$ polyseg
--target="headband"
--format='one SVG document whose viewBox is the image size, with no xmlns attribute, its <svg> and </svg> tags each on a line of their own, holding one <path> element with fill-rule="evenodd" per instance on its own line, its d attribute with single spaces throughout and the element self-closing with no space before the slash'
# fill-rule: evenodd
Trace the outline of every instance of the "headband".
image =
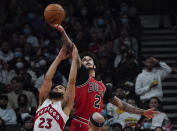
<svg viewBox="0 0 177 131">
<path fill-rule="evenodd" d="M 93 113 L 90 117 L 90 120 L 93 125 L 97 127 L 102 127 L 104 123 L 105 122 L 101 123 L 97 122 L 94 120 L 93 119 Z"/>
</svg>

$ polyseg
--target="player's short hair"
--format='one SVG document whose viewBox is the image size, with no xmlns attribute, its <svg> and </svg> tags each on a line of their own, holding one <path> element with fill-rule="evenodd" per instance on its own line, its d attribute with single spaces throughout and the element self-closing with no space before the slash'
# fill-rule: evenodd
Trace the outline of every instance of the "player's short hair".
<svg viewBox="0 0 177 131">
<path fill-rule="evenodd" d="M 97 59 L 95 55 L 96 54 L 94 54 L 90 52 L 84 52 L 80 54 L 80 57 L 81 59 L 86 56 L 90 56 L 93 60 L 95 65 L 96 65 L 97 68 L 98 64 Z"/>
</svg>

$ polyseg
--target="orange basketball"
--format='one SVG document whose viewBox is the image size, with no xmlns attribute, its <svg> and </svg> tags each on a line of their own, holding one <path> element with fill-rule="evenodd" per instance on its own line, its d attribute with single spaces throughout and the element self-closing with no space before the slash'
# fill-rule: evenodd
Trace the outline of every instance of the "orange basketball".
<svg viewBox="0 0 177 131">
<path fill-rule="evenodd" d="M 61 23 L 64 19 L 65 15 L 65 11 L 63 7 L 61 5 L 57 4 L 51 4 L 47 6 L 44 11 L 44 16 L 46 21 L 51 24 L 61 24 Z"/>
</svg>

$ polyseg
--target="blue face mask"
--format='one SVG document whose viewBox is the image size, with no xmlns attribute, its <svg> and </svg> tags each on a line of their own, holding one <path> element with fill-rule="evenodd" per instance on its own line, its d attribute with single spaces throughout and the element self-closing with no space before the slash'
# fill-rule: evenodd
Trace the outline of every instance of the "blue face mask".
<svg viewBox="0 0 177 131">
<path fill-rule="evenodd" d="M 30 13 L 27 15 L 28 19 L 32 19 L 31 20 L 35 18 L 35 14 L 34 13 Z"/>
<path fill-rule="evenodd" d="M 22 53 L 20 52 L 15 52 L 14 56 L 15 54 L 15 57 L 22 57 Z"/>
<path fill-rule="evenodd" d="M 104 24 L 104 20 L 102 19 L 98 19 L 98 26 L 103 26 Z"/>
<path fill-rule="evenodd" d="M 125 6 L 121 8 L 121 12 L 125 12 L 129 9 L 127 8 L 129 7 Z"/>
<path fill-rule="evenodd" d="M 31 30 L 27 28 L 26 29 L 25 27 L 24 32 L 25 35 L 29 35 L 31 32 Z"/>
<path fill-rule="evenodd" d="M 146 129 L 150 129 L 152 125 L 151 123 L 147 122 L 145 122 L 143 126 L 145 130 Z"/>
<path fill-rule="evenodd" d="M 128 18 L 122 18 L 121 21 L 122 24 L 127 24 L 128 22 Z"/>
<path fill-rule="evenodd" d="M 105 116 L 106 116 L 106 110 L 104 108 L 101 112 L 102 115 Z"/>
</svg>

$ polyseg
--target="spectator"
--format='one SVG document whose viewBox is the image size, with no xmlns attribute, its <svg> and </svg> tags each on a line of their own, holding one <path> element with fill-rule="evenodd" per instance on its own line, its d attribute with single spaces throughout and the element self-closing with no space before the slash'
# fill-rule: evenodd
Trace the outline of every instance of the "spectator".
<svg viewBox="0 0 177 131">
<path fill-rule="evenodd" d="M 6 85 L 10 84 L 11 74 L 9 70 L 9 64 L 5 62 L 1 62 L 0 60 L 1 69 L 0 67 L 0 83 L 1 83 L 5 85 Z"/>
<path fill-rule="evenodd" d="M 108 119 L 109 118 L 113 118 L 111 117 L 118 118 L 119 116 L 123 111 L 121 110 L 117 107 L 110 103 L 108 103 L 106 108 L 107 110 Z M 123 88 L 119 87 L 115 89 L 115 95 L 120 99 L 125 101 L 125 94 Z"/>
<path fill-rule="evenodd" d="M 148 57 L 145 62 L 145 68 L 142 73 L 139 74 L 136 80 L 135 90 L 136 94 L 140 96 L 140 100 L 145 104 L 143 105 L 148 105 L 148 100 L 153 97 L 157 97 L 161 100 L 162 100 L 163 94 L 162 89 L 162 85 L 161 81 L 171 72 L 171 68 L 165 63 L 158 60 L 153 57 Z M 155 68 L 155 65 L 159 64 L 160 68 Z"/>
<path fill-rule="evenodd" d="M 140 131 L 153 131 L 151 129 L 152 123 L 152 119 L 149 119 L 143 116 L 142 117 L 140 120 L 142 120 Z"/>
<path fill-rule="evenodd" d="M 12 109 L 7 107 L 8 101 L 8 97 L 5 95 L 0 95 L 0 117 L 4 120 L 6 125 L 13 125 L 17 123 L 16 120 L 17 119 L 16 116 L 15 111 Z"/>
<path fill-rule="evenodd" d="M 26 117 L 24 120 L 22 128 L 21 127 L 20 131 L 33 131 L 34 124 L 34 120 L 33 117 Z"/>
<path fill-rule="evenodd" d="M 134 52 L 131 50 L 129 50 L 126 56 L 126 57 L 125 61 L 119 64 L 119 68 L 118 66 L 116 69 L 114 80 L 114 84 L 119 84 L 119 86 L 121 86 L 133 88 L 135 83 L 135 80 L 137 76 L 140 71 L 140 68 L 136 61 Z M 131 90 L 134 91 L 134 89 Z"/>
<path fill-rule="evenodd" d="M 156 115 L 156 116 L 152 118 L 152 125 L 151 129 L 155 129 L 157 127 L 162 127 L 163 126 L 163 122 L 166 120 L 169 120 L 166 114 L 162 112 L 160 112 L 160 113 Z M 149 101 L 149 108 L 153 108 L 157 111 L 159 111 L 159 109 L 161 101 L 156 97 L 152 97 Z"/>
<path fill-rule="evenodd" d="M 26 37 L 26 42 L 28 42 L 34 47 L 38 47 L 39 46 L 39 42 L 37 37 L 32 34 L 32 31 L 29 25 L 27 24 L 25 25 L 24 26 L 24 33 Z"/>
<path fill-rule="evenodd" d="M 22 81 L 19 77 L 14 77 L 11 81 L 12 90 L 11 92 L 7 94 L 9 98 L 9 106 L 13 108 L 14 109 L 18 108 L 18 103 L 17 99 L 20 94 L 25 94 L 28 98 L 28 102 L 29 100 L 28 104 L 28 108 L 31 107 L 37 107 L 37 103 L 34 95 L 32 92 L 23 90 L 23 86 Z"/>
<path fill-rule="evenodd" d="M 124 113 L 120 114 L 119 118 L 118 118 L 120 122 L 120 123 L 124 129 L 126 126 L 130 127 L 135 128 L 136 124 L 137 124 L 141 117 L 140 115 L 128 113 L 126 112 L 122 112 Z M 136 100 L 132 98 L 128 98 L 127 100 L 127 104 L 128 103 L 133 106 L 137 106 L 135 101 Z"/>
<path fill-rule="evenodd" d="M 125 62 L 127 53 L 128 51 L 128 47 L 126 45 L 122 44 L 120 47 L 120 53 L 116 55 L 118 56 L 115 57 L 114 63 L 114 67 L 117 68 L 121 62 L 122 63 Z"/>
<path fill-rule="evenodd" d="M 26 95 L 22 94 L 21 93 L 18 97 L 18 107 L 19 108 L 15 109 L 17 116 L 17 120 L 18 124 L 22 124 L 24 119 L 29 116 L 32 116 L 30 115 L 32 111 L 34 116 L 35 112 L 36 111 L 32 108 L 28 108 L 28 99 Z"/>
<path fill-rule="evenodd" d="M 0 60 L 3 62 L 7 62 L 13 59 L 14 57 L 13 53 L 11 52 L 9 43 L 7 42 L 2 42 L 0 52 Z"/>
<path fill-rule="evenodd" d="M 157 127 L 153 130 L 156 131 L 164 131 L 162 127 Z"/>
</svg>

